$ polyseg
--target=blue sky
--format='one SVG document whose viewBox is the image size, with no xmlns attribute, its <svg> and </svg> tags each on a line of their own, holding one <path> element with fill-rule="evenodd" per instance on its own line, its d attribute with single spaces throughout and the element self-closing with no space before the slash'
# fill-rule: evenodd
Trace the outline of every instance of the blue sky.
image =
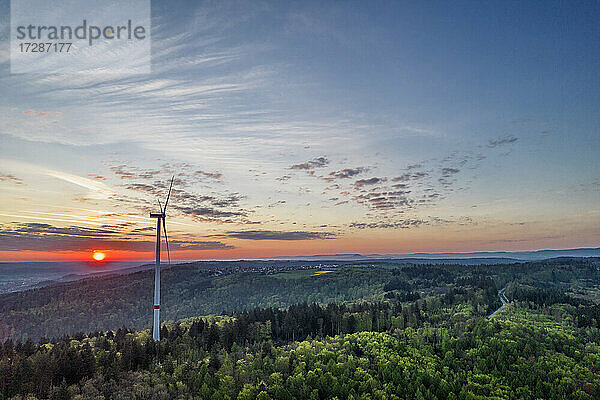
<svg viewBox="0 0 600 400">
<path fill-rule="evenodd" d="M 596 2 L 380 2 L 153 2 L 152 7 L 152 74 L 123 76 L 108 73 L 120 54 L 106 54 L 106 70 L 95 74 L 47 75 L 9 74 L 8 35 L 9 5 L 1 0 L 0 61 L 0 189 L 7 200 L 0 208 L 1 234 L 12 240 L 0 250 L 9 259 L 18 249 L 44 252 L 42 242 L 55 241 L 58 256 L 73 257 L 81 243 L 69 241 L 83 227 L 102 231 L 87 231 L 85 251 L 133 238 L 147 240 L 151 232 L 138 231 L 150 222 L 142 219 L 155 203 L 156 185 L 175 173 L 180 179 L 173 205 L 173 239 L 181 241 L 179 257 L 253 256 L 331 252 L 385 252 L 503 250 L 597 246 L 600 232 L 599 136 L 600 5 Z"/>
</svg>

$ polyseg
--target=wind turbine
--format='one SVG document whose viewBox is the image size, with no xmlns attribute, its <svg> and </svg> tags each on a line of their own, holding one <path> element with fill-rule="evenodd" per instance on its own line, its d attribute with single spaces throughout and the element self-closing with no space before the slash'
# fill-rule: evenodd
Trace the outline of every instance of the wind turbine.
<svg viewBox="0 0 600 400">
<path fill-rule="evenodd" d="M 157 218 L 156 245 L 155 277 L 154 294 L 153 319 L 153 341 L 160 341 L 160 259 L 161 241 L 160 237 L 161 227 L 161 221 L 164 232 L 169 262 L 170 265 L 170 254 L 166 226 L 166 210 L 170 196 L 174 179 L 174 175 L 171 180 L 167 198 L 165 202 L 164 208 L 160 205 L 160 200 L 157 199 L 161 213 L 150 213 L 150 218 Z"/>
</svg>

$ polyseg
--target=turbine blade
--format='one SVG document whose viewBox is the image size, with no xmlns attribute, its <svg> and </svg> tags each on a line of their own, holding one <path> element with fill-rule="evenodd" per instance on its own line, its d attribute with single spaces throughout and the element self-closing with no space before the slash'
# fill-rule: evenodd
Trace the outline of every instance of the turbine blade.
<svg viewBox="0 0 600 400">
<path fill-rule="evenodd" d="M 159 199 L 157 197 L 157 201 L 160 209 L 161 214 L 163 214 L 163 209 Z"/>
<path fill-rule="evenodd" d="M 168 196 L 167 196 L 164 208 L 163 215 L 166 211 L 167 205 L 169 200 L 173 183 L 174 179 L 174 175 L 171 180 L 169 189 Z"/>
<path fill-rule="evenodd" d="M 170 257 L 170 252 L 168 239 L 166 227 L 166 222 L 164 216 L 162 219 L 163 224 L 163 228 L 165 239 L 167 251 L 168 259 L 169 266 L 171 262 Z"/>
</svg>

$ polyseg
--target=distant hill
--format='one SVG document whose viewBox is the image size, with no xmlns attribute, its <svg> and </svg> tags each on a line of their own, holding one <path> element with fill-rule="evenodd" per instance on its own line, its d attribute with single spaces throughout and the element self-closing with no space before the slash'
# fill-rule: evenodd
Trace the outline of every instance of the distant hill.
<svg viewBox="0 0 600 400">
<path fill-rule="evenodd" d="M 84 278 L 95 274 L 128 273 L 144 268 L 141 262 L 132 262 L 124 261 L 90 265 L 90 263 L 79 261 L 66 261 L 64 262 L 0 262 L 0 294 L 5 293 L 30 289 L 35 287 L 44 286 L 52 283 L 68 281 Z"/>
<path fill-rule="evenodd" d="M 442 260 L 442 259 L 455 261 L 469 259 L 477 259 L 481 260 L 492 259 L 501 260 L 510 262 L 521 261 L 532 261 L 563 257 L 600 257 L 600 248 L 578 248 L 576 249 L 540 250 L 533 251 L 513 252 L 504 251 L 492 252 L 445 253 L 421 253 L 399 254 L 327 254 L 307 256 L 290 256 L 276 257 L 273 259 L 290 260 L 338 260 L 353 261 L 377 259 L 410 260 Z"/>
<path fill-rule="evenodd" d="M 182 263 L 196 263 L 201 267 L 211 267 L 241 269 L 247 268 L 252 269 L 258 265 L 292 267 L 299 265 L 312 265 L 316 266 L 326 263 L 379 262 L 390 262 L 412 264 L 450 264 L 473 265 L 484 264 L 488 265 L 517 263 L 563 257 L 600 257 L 600 248 L 580 248 L 578 249 L 544 250 L 517 252 L 481 252 L 459 253 L 423 253 L 401 254 L 326 254 L 306 256 L 287 256 L 257 259 L 225 260 L 201 260 Z M 111 274 L 125 274 L 152 268 L 153 264 L 138 262 L 121 262 L 107 263 L 100 267 L 84 262 L 0 262 L 0 294 L 24 290 L 77 280 L 89 277 Z"/>
</svg>

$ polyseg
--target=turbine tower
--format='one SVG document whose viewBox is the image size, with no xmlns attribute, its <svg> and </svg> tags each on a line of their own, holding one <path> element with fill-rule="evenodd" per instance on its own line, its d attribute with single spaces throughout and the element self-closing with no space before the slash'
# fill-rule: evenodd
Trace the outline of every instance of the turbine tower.
<svg viewBox="0 0 600 400">
<path fill-rule="evenodd" d="M 157 218 L 156 245 L 155 278 L 154 293 L 153 318 L 153 337 L 154 341 L 160 341 L 160 259 L 161 241 L 160 237 L 161 229 L 161 221 L 164 232 L 169 262 L 170 265 L 170 254 L 166 226 L 166 210 L 170 196 L 174 179 L 174 175 L 170 182 L 169 191 L 165 202 L 164 209 L 161 205 L 159 199 L 158 202 L 161 213 L 150 213 L 150 218 Z"/>
</svg>

